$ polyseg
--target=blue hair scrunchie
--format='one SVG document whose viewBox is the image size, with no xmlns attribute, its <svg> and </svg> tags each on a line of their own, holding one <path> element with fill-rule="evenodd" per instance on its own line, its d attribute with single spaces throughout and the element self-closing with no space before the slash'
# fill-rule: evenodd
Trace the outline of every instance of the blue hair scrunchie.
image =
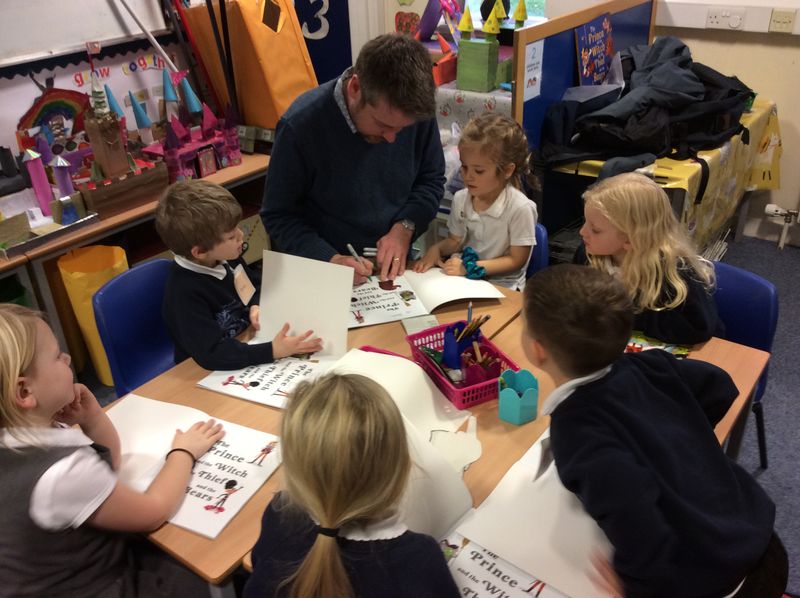
<svg viewBox="0 0 800 598">
<path fill-rule="evenodd" d="M 466 271 L 466 277 L 470 279 L 482 279 L 486 273 L 484 267 L 476 265 L 479 257 L 476 251 L 470 247 L 465 247 L 462 252 L 461 259 Z"/>
</svg>

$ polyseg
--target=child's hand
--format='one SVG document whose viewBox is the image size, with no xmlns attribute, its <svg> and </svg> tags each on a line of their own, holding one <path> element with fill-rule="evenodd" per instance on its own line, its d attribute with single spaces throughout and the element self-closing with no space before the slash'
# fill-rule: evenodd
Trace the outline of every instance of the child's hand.
<svg viewBox="0 0 800 598">
<path fill-rule="evenodd" d="M 254 305 L 250 307 L 249 316 L 251 325 L 257 332 L 260 328 L 259 317 L 260 310 L 258 305 Z"/>
<path fill-rule="evenodd" d="M 290 327 L 287 322 L 273 339 L 273 357 L 277 359 L 300 353 L 313 353 L 322 349 L 322 340 L 316 337 L 312 337 L 313 331 L 310 330 L 301 335 L 295 336 L 287 336 Z"/>
<path fill-rule="evenodd" d="M 85 385 L 77 383 L 73 385 L 74 400 L 57 412 L 55 416 L 56 420 L 69 426 L 76 425 L 84 426 L 93 421 L 95 418 L 104 414 L 97 400 L 90 390 Z"/>
<path fill-rule="evenodd" d="M 172 444 L 172 448 L 180 448 L 188 451 L 197 459 L 207 452 L 217 441 L 224 437 L 225 432 L 222 428 L 222 424 L 216 422 L 212 418 L 204 422 L 198 422 L 193 425 L 185 432 L 177 429 Z"/>
<path fill-rule="evenodd" d="M 593 554 L 591 559 L 594 570 L 589 572 L 590 579 L 594 585 L 614 598 L 624 598 L 624 588 L 622 582 L 608 558 L 599 554 Z"/>
<path fill-rule="evenodd" d="M 453 255 L 445 262 L 439 261 L 438 265 L 440 266 L 445 274 L 452 276 L 466 276 L 466 270 L 460 257 Z"/>
<path fill-rule="evenodd" d="M 427 271 L 432 267 L 438 264 L 441 260 L 441 254 L 437 244 L 428 249 L 422 259 L 416 262 L 413 267 L 413 272 L 423 273 Z"/>
</svg>

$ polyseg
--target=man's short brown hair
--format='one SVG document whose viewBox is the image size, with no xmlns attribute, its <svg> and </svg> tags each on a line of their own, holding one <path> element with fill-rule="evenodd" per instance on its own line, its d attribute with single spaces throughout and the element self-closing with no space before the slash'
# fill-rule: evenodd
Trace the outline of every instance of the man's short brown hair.
<svg viewBox="0 0 800 598">
<path fill-rule="evenodd" d="M 574 377 L 581 377 L 610 365 L 623 353 L 630 337 L 633 318 L 632 306 L 629 294 L 623 285 L 609 274 L 587 266 L 561 264 L 541 270 L 526 282 L 523 312 L 528 335 L 541 343 L 564 373 Z"/>
<path fill-rule="evenodd" d="M 363 46 L 357 58 L 353 71 L 358 77 L 362 92 L 362 101 L 374 106 L 380 99 L 414 119 L 421 120 L 433 118 L 435 114 L 435 85 L 432 74 L 432 62 L 428 50 L 419 42 L 407 36 L 396 34 L 385 34 L 372 39 Z"/>
<path fill-rule="evenodd" d="M 241 206 L 228 190 L 216 184 L 201 180 L 192 180 L 172 184 L 160 199 L 155 214 L 155 222 L 156 230 L 167 247 L 176 254 L 190 259 L 192 247 L 198 246 L 204 251 L 208 251 L 221 240 L 224 233 L 231 231 L 238 225 L 242 215 Z"/>
</svg>

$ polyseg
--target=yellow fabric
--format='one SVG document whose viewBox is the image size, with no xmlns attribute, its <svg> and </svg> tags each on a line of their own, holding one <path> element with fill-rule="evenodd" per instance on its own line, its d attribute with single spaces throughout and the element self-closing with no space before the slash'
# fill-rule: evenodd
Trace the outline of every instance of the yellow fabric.
<svg viewBox="0 0 800 598">
<path fill-rule="evenodd" d="M 58 267 L 82 334 L 87 345 L 91 359 L 99 379 L 104 385 L 113 386 L 113 380 L 109 365 L 97 328 L 92 303 L 92 297 L 97 290 L 112 278 L 128 269 L 127 259 L 124 251 L 121 247 L 105 246 L 90 246 L 71 251 L 58 259 Z"/>
<path fill-rule="evenodd" d="M 261 23 L 263 4 L 247 0 L 228 0 L 226 4 L 233 65 L 242 124 L 274 129 L 278 120 L 298 95 L 317 86 L 317 81 L 293 3 L 288 0 L 274 0 L 286 17 L 278 33 Z M 210 76 L 215 92 L 223 104 L 228 105 L 228 93 L 206 6 L 200 5 L 186 11 L 187 22 L 196 39 L 203 63 Z M 218 25 L 221 26 L 218 3 L 214 3 Z"/>
</svg>

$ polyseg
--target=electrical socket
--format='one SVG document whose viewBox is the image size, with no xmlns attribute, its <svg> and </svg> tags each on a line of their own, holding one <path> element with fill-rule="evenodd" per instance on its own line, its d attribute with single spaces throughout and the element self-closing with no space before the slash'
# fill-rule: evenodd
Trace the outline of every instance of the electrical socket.
<svg viewBox="0 0 800 598">
<path fill-rule="evenodd" d="M 770 32 L 789 33 L 793 33 L 796 13 L 796 9 L 785 9 L 773 8 L 771 14 L 768 31 Z"/>
<path fill-rule="evenodd" d="M 743 28 L 744 18 L 746 13 L 746 9 L 742 7 L 729 7 L 710 5 L 707 12 L 706 29 L 712 29 L 739 30 Z"/>
</svg>

